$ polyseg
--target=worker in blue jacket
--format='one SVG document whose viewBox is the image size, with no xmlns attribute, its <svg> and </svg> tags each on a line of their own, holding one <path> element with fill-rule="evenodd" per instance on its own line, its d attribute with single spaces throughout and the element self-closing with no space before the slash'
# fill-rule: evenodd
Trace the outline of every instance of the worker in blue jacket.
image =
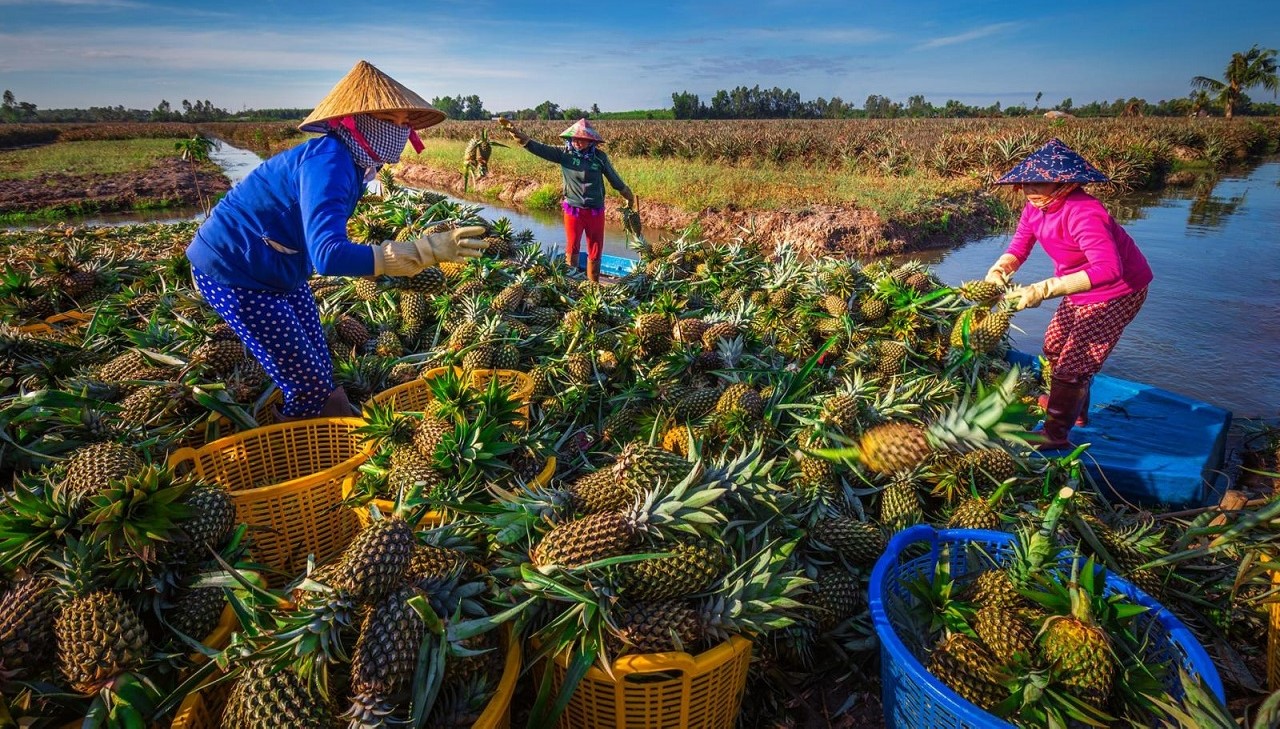
<svg viewBox="0 0 1280 729">
<path fill-rule="evenodd" d="M 346 225 L 365 187 L 382 165 L 398 161 L 407 142 L 422 149 L 415 130 L 430 127 L 446 117 L 422 98 L 363 60 L 327 94 L 299 128 L 322 135 L 265 161 L 219 202 L 187 248 L 196 287 L 209 305 L 226 321 L 284 394 L 280 415 L 286 420 L 351 415 L 353 410 L 342 387 L 334 387 L 333 365 L 308 280 L 312 272 L 332 276 L 411 276 L 440 262 L 478 257 L 485 248 L 483 226 L 462 227 L 413 240 L 369 245 L 353 243 L 346 235 Z"/>
</svg>

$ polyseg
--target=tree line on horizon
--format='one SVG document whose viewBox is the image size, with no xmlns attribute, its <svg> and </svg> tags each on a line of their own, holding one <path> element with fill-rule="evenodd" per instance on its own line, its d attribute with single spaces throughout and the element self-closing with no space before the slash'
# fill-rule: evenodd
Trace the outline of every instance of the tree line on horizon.
<svg viewBox="0 0 1280 729">
<path fill-rule="evenodd" d="M 1256 46 L 1232 56 L 1221 79 L 1198 75 L 1191 80 L 1192 91 L 1188 96 L 1154 103 L 1135 97 L 1090 102 L 1078 107 L 1069 96 L 1053 107 L 1041 108 L 1042 93 L 1037 93 L 1032 108 L 1025 104 L 1003 107 L 999 101 L 984 107 L 949 99 L 940 107 L 918 94 L 910 96 L 904 104 L 878 94 L 870 94 L 860 107 L 837 97 L 802 100 L 799 93 L 790 89 L 739 86 L 729 90 L 717 90 L 706 104 L 699 95 L 687 91 L 673 92 L 671 109 L 604 113 L 594 103 L 589 110 L 560 106 L 548 99 L 535 107 L 497 113 L 513 119 L 572 120 L 583 117 L 705 119 L 780 119 L 945 118 L 1027 116 L 1053 111 L 1084 117 L 1141 116 L 1183 116 L 1219 113 L 1228 118 L 1238 115 L 1280 116 L 1280 106 L 1272 102 L 1254 102 L 1244 91 L 1258 87 L 1276 94 L 1280 89 L 1275 50 Z M 40 110 L 32 102 L 18 101 L 11 90 L 5 89 L 0 107 L 0 123 L 120 121 L 149 122 L 280 121 L 304 118 L 312 110 L 299 108 L 257 109 L 233 113 L 215 106 L 209 101 L 181 100 L 179 111 L 164 99 L 152 110 L 126 109 L 122 106 Z M 477 94 L 433 97 L 431 104 L 455 120 L 481 120 L 493 118 Z"/>
</svg>

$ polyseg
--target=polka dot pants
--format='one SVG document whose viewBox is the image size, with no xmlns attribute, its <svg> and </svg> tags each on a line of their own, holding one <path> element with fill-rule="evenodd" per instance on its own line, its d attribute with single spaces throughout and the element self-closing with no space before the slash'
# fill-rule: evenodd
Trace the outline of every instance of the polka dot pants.
<svg viewBox="0 0 1280 729">
<path fill-rule="evenodd" d="M 312 291 L 305 283 L 292 291 L 283 293 L 226 286 L 197 271 L 192 271 L 196 286 L 206 301 L 240 338 L 283 394 L 284 402 L 281 413 L 290 417 L 317 415 L 334 388 L 333 367 Z"/>
</svg>

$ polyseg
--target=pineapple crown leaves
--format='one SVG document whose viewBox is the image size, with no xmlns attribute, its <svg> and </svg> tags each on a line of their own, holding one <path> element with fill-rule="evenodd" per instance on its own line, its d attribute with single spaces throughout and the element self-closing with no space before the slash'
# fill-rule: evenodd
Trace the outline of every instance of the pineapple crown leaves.
<svg viewBox="0 0 1280 729">
<path fill-rule="evenodd" d="M 17 481 L 0 506 L 0 572 L 9 572 L 16 568 L 32 564 L 43 556 L 47 550 L 80 533 L 78 505 L 70 492 L 52 483 L 28 483 L 26 478 Z"/>
<path fill-rule="evenodd" d="M 86 595 L 101 586 L 104 580 L 102 570 L 104 563 L 103 545 L 93 540 L 68 537 L 57 552 L 46 555 L 46 559 L 54 568 L 52 576 L 56 583 L 59 597 L 65 601 Z"/>
<path fill-rule="evenodd" d="M 699 462 L 681 481 L 668 489 L 659 486 L 638 497 L 636 503 L 627 512 L 639 532 L 659 536 L 665 532 L 679 532 L 699 537 L 713 526 L 724 521 L 726 516 L 712 504 L 728 491 L 722 487 L 705 487 L 701 486 L 704 470 Z"/>
<path fill-rule="evenodd" d="M 1240 725 L 1230 711 L 1201 677 L 1179 668 L 1179 682 L 1182 688 L 1182 695 L 1178 699 L 1168 695 L 1152 697 L 1151 701 L 1156 717 L 1155 725 L 1163 729 L 1239 729 Z M 1255 729 L 1280 726 L 1280 692 L 1274 692 L 1256 708 L 1252 722 L 1246 725 Z"/>
<path fill-rule="evenodd" d="M 489 419 L 482 414 L 473 421 L 457 423 L 451 431 L 445 433 L 435 452 L 433 462 L 436 469 L 448 473 L 454 473 L 464 479 L 473 470 L 491 476 L 495 476 L 505 471 L 511 471 L 510 467 L 501 458 L 517 449 L 518 444 L 505 439 L 506 425 Z"/>
<path fill-rule="evenodd" d="M 193 516 L 193 508 L 181 502 L 187 493 L 201 483 L 194 478 L 178 477 L 168 469 L 150 465 L 121 479 L 109 481 L 103 489 L 88 498 L 88 510 L 84 518 L 85 525 L 93 525 L 89 538 L 102 542 L 108 558 L 136 557 L 148 562 L 155 558 L 155 550 L 161 544 L 184 539 L 181 522 Z"/>
<path fill-rule="evenodd" d="M 977 637 L 970 625 L 976 610 L 974 606 L 957 598 L 957 584 L 951 575 L 952 561 L 945 552 L 951 549 L 945 545 L 934 566 L 934 571 L 931 579 L 923 574 L 907 583 L 906 588 L 917 600 L 910 608 L 913 619 L 912 624 L 917 625 L 929 637 L 941 634 L 960 633 L 973 638 Z"/>
<path fill-rule="evenodd" d="M 724 640 L 735 634 L 756 635 L 794 625 L 807 606 L 797 599 L 812 582 L 798 571 L 786 569 L 799 540 L 783 543 L 775 541 L 729 572 L 711 592 L 699 608 L 709 637 L 715 640 Z"/>
<path fill-rule="evenodd" d="M 361 436 L 361 442 L 373 441 L 393 446 L 404 445 L 411 440 L 415 418 L 399 412 L 390 403 L 382 404 L 370 400 L 365 403 L 362 414 L 365 423 L 352 432 Z"/>
</svg>

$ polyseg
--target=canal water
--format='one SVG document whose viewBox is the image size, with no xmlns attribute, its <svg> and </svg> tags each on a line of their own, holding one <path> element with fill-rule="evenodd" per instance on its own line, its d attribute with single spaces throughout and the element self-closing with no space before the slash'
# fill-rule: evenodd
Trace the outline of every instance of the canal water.
<svg viewBox="0 0 1280 729">
<path fill-rule="evenodd" d="M 1149 260 L 1156 277 L 1146 304 L 1103 368 L 1105 373 L 1150 384 L 1227 408 L 1240 417 L 1276 417 L 1280 412 L 1280 244 L 1280 161 L 1269 161 L 1249 171 L 1191 190 L 1169 190 L 1153 195 L 1131 197 L 1109 205 Z M 931 265 L 941 280 L 951 285 L 981 277 L 1006 246 L 1009 236 L 1004 232 L 943 251 L 929 251 L 915 256 Z M 516 230 L 529 229 L 549 250 L 563 248 L 563 232 L 559 213 L 506 208 L 484 201 L 486 218 L 508 217 Z M 1052 303 L 1015 315 L 1013 336 L 1017 348 L 1036 353 L 1053 309 Z M 254 153 L 222 144 L 211 154 L 235 184 L 261 161 Z M 119 224 L 199 219 L 199 211 L 170 212 L 153 216 L 110 216 L 80 220 L 80 224 Z M 1038 247 L 1017 276 L 1019 282 L 1030 282 L 1053 275 L 1051 263 Z M 607 227 L 605 253 L 633 258 L 620 225 Z M 645 230 L 651 240 L 670 232 Z"/>
</svg>

